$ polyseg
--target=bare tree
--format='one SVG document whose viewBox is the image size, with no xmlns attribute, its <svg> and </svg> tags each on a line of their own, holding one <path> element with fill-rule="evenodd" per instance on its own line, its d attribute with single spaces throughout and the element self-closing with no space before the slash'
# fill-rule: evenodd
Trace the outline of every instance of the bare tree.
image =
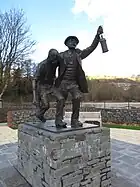
<svg viewBox="0 0 140 187">
<path fill-rule="evenodd" d="M 16 65 L 21 65 L 24 61 L 33 51 L 32 49 L 35 44 L 35 41 L 32 41 L 31 38 L 30 31 L 30 27 L 26 26 L 26 21 L 24 11 L 20 10 L 13 9 L 8 12 L 2 13 L 0 13 L 0 99 L 1 99 L 8 85 L 10 80 L 12 67 Z"/>
<path fill-rule="evenodd" d="M 36 66 L 35 62 L 32 61 L 32 59 L 28 59 L 24 61 L 23 64 L 22 68 L 21 68 L 23 73 L 22 73 L 24 77 L 28 78 L 27 79 L 31 78 L 34 74 L 34 69 Z"/>
</svg>

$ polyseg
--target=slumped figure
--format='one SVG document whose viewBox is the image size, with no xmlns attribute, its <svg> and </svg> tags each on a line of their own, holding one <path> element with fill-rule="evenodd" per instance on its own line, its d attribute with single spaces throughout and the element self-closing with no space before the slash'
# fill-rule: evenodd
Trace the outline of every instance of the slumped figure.
<svg viewBox="0 0 140 187">
<path fill-rule="evenodd" d="M 33 82 L 33 103 L 36 105 L 37 109 L 36 116 L 43 122 L 47 121 L 46 120 L 44 116 L 45 112 L 50 108 L 50 100 L 52 96 L 55 96 L 54 82 L 55 78 L 56 70 L 58 62 L 57 59 L 58 55 L 58 51 L 54 49 L 50 49 L 52 50 L 49 50 L 48 57 L 38 65 L 35 76 Z M 59 95 L 58 93 L 57 95 Z"/>
<path fill-rule="evenodd" d="M 58 77 L 55 82 L 56 89 L 57 87 L 61 94 L 61 96 L 57 101 L 56 114 L 56 118 L 55 122 L 56 126 L 61 127 L 65 124 L 63 121 L 63 111 L 68 94 L 69 93 L 71 94 L 72 98 L 72 110 L 71 123 L 71 127 L 82 127 L 83 124 L 79 121 L 80 100 L 81 100 L 82 93 L 87 93 L 88 91 L 88 87 L 86 79 L 85 74 L 82 68 L 81 61 L 82 60 L 89 56 L 96 48 L 97 47 L 100 40 L 100 36 L 103 32 L 103 27 L 99 26 L 97 33 L 91 45 L 87 48 L 83 50 L 77 49 L 76 48 L 76 47 L 79 42 L 78 38 L 75 36 L 69 36 L 64 42 L 68 49 L 67 51 L 61 53 L 60 52 L 59 59 Z"/>
</svg>

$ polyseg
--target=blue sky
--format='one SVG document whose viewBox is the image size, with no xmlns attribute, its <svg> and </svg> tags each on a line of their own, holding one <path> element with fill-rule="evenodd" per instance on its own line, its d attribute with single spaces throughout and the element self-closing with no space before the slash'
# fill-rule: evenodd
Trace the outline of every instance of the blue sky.
<svg viewBox="0 0 140 187">
<path fill-rule="evenodd" d="M 18 8 L 23 9 L 27 18 L 27 22 L 31 27 L 32 38 L 37 41 L 36 52 L 32 56 L 33 60 L 37 63 L 43 60 L 47 57 L 48 51 L 51 48 L 55 48 L 59 51 L 62 51 L 66 49 L 64 43 L 65 38 L 70 35 L 76 35 L 79 37 L 82 48 L 87 47 L 91 44 L 96 32 L 98 25 L 103 23 L 103 19 L 99 16 L 94 22 L 90 22 L 88 15 L 84 11 L 77 14 L 73 13 L 72 9 L 75 5 L 75 0 L 1 0 L 1 4 L 0 11 L 6 11 L 12 8 Z M 90 37 L 88 35 L 90 32 L 92 39 L 89 40 Z"/>
<path fill-rule="evenodd" d="M 137 33 L 140 33 L 140 26 L 138 25 L 140 16 L 139 5 L 140 4 L 139 0 L 92 0 L 1 0 L 0 6 L 0 10 L 3 11 L 7 10 L 11 8 L 22 8 L 25 12 L 29 25 L 31 25 L 32 38 L 37 41 L 36 52 L 32 56 L 33 60 L 38 63 L 46 58 L 50 48 L 55 48 L 59 51 L 62 51 L 66 49 L 64 42 L 65 38 L 70 35 L 77 35 L 80 41 L 78 48 L 82 49 L 88 47 L 91 43 L 94 38 L 97 29 L 99 25 L 103 25 L 106 39 L 108 44 L 109 52 L 104 54 L 102 52 L 100 45 L 97 48 L 90 56 L 83 61 L 83 66 L 84 70 L 87 75 L 103 75 L 128 76 L 140 74 L 140 61 L 139 48 L 140 38 Z"/>
<path fill-rule="evenodd" d="M 81 13 L 78 15 L 74 15 L 71 10 L 74 5 L 74 1 L 72 0 L 2 0 L 0 9 L 3 11 L 12 8 L 21 8 L 24 10 L 27 17 L 28 22 L 31 26 L 31 30 L 32 32 L 33 38 L 39 42 L 45 40 L 51 40 L 53 37 L 53 40 L 58 39 L 63 39 L 68 35 L 71 33 L 77 32 L 80 30 L 88 29 L 89 30 L 93 30 L 93 27 L 98 23 L 96 22 L 95 21 L 94 26 L 88 22 L 88 17 L 85 13 Z"/>
</svg>

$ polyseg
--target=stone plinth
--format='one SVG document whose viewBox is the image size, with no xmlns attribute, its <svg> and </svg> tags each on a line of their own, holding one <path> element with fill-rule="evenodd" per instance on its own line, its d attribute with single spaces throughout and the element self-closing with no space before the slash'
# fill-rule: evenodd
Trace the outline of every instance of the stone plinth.
<svg viewBox="0 0 140 187">
<path fill-rule="evenodd" d="M 18 170 L 33 187 L 111 187 L 111 166 L 110 143 L 110 130 L 107 128 L 101 128 L 96 125 L 84 124 L 84 127 L 76 129 L 72 129 L 69 127 L 66 129 L 58 131 L 54 126 L 53 128 L 54 121 L 49 121 L 44 124 L 37 124 L 27 123 L 19 125 L 18 138 L 19 147 L 18 150 Z"/>
</svg>

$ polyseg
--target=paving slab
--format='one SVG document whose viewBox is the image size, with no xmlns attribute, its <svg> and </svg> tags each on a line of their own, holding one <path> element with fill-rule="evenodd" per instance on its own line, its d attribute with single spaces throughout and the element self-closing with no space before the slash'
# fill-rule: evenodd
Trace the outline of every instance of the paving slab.
<svg viewBox="0 0 140 187">
<path fill-rule="evenodd" d="M 14 166 L 10 165 L 8 165 L 10 166 L 2 169 L 0 169 L 0 180 L 3 186 L 4 187 L 13 187 L 28 186 L 26 185 L 30 186 L 27 182 L 19 173 L 15 168 Z"/>
</svg>

